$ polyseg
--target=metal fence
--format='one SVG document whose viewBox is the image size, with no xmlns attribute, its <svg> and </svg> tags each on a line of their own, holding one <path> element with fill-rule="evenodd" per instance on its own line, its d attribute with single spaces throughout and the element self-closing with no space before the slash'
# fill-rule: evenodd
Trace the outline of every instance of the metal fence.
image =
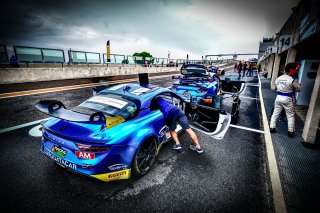
<svg viewBox="0 0 320 213">
<path fill-rule="evenodd" d="M 20 62 L 31 63 L 63 63 L 65 62 L 64 51 L 60 49 L 37 48 L 35 47 L 15 46 L 14 47 L 14 51 L 18 61 Z"/>
<path fill-rule="evenodd" d="M 108 62 L 107 58 L 107 54 L 103 54 L 103 63 L 108 64 L 106 63 L 110 64 L 108 63 L 115 64 L 121 64 L 126 62 L 125 59 L 125 55 L 111 54 L 110 55 L 110 62 Z"/>
<path fill-rule="evenodd" d="M 147 57 L 126 55 L 114 54 L 110 54 L 110 63 L 107 59 L 107 54 L 103 53 L 102 55 L 99 53 L 95 52 L 77 51 L 68 49 L 69 62 L 79 64 L 122 64 L 143 65 L 147 64 L 149 66 L 165 66 L 174 64 L 179 65 L 187 63 L 187 60 L 183 59 L 171 59 L 165 58 Z M 64 50 L 60 49 L 40 48 L 35 47 L 19 46 L 13 46 L 14 53 L 19 63 L 64 63 L 67 61 L 65 57 Z M 0 45 L 0 62 L 3 63 L 9 62 L 8 56 L 7 49 L 5 45 Z M 194 63 L 201 63 L 201 60 L 188 60 L 189 64 Z"/>
<path fill-rule="evenodd" d="M 90 52 L 78 51 L 68 50 L 69 60 L 69 62 L 73 63 L 86 64 L 100 64 L 101 62 L 100 53 Z"/>
</svg>

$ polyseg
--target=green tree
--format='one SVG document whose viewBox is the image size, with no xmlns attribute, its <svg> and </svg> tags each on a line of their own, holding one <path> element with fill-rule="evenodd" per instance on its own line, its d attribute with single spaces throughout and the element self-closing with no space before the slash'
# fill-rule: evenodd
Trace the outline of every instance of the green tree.
<svg viewBox="0 0 320 213">
<path fill-rule="evenodd" d="M 143 57 L 143 60 L 136 60 L 136 63 L 140 64 L 144 64 L 144 61 L 145 57 L 149 57 L 151 58 L 151 62 L 153 62 L 154 58 L 153 60 L 153 56 L 148 52 L 144 51 L 139 53 L 137 52 L 132 55 L 134 56 L 138 56 Z"/>
<path fill-rule="evenodd" d="M 144 52 L 137 53 L 137 52 L 133 54 L 133 56 L 137 56 L 148 57 L 153 57 L 149 52 L 143 51 Z"/>
</svg>

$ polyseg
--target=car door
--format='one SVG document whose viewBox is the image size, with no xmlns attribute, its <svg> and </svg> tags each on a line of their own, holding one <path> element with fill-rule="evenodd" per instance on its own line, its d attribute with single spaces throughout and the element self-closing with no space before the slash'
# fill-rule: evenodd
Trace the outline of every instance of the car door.
<svg viewBox="0 0 320 213">
<path fill-rule="evenodd" d="M 172 92 L 172 100 L 174 104 L 183 110 L 186 116 L 191 127 L 195 129 L 216 139 L 222 139 L 229 127 L 231 121 L 231 117 L 230 113 L 228 113 L 222 110 L 203 105 L 192 102 L 188 103 L 183 101 L 183 99 L 176 94 Z"/>
<path fill-rule="evenodd" d="M 181 97 L 176 94 L 172 92 L 162 93 L 158 95 L 151 101 L 157 103 L 155 98 L 161 96 L 162 98 L 180 108 L 185 114 L 191 127 L 191 128 L 195 129 L 216 139 L 222 139 L 229 127 L 231 121 L 231 117 L 230 113 L 228 113 L 222 110 L 218 110 L 214 108 L 202 105 L 192 104 L 185 102 Z M 166 135 L 166 140 L 170 139 L 171 137 L 169 133 L 168 128 L 163 126 L 160 132 L 163 134 L 164 131 Z M 150 106 L 150 109 L 154 110 L 160 110 L 158 105 L 155 105 L 153 109 Z M 178 125 L 176 130 L 178 133 L 181 129 L 180 125 Z"/>
</svg>

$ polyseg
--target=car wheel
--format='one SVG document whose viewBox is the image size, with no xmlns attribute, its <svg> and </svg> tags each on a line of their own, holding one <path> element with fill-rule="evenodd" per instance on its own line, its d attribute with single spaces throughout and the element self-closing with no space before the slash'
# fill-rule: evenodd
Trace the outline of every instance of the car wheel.
<svg viewBox="0 0 320 213">
<path fill-rule="evenodd" d="M 137 176 L 141 176 L 146 174 L 152 167 L 155 161 L 157 154 L 157 143 L 155 139 L 151 139 L 144 141 L 140 146 L 138 150 L 135 155 L 133 169 L 134 167 L 134 172 Z"/>
</svg>

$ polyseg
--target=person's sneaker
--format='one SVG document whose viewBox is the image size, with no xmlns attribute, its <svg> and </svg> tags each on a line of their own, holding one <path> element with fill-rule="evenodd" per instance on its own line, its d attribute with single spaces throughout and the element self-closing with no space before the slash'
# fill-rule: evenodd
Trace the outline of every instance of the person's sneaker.
<svg viewBox="0 0 320 213">
<path fill-rule="evenodd" d="M 288 131 L 288 136 L 289 138 L 293 138 L 294 136 L 294 132 L 292 132 Z"/>
<path fill-rule="evenodd" d="M 198 153 L 202 153 L 203 151 L 203 149 L 202 148 L 198 148 L 194 145 L 190 145 L 190 149 L 193 150 L 197 151 Z"/>
<path fill-rule="evenodd" d="M 181 144 L 175 144 L 173 147 L 174 150 L 178 150 L 182 149 Z"/>
<path fill-rule="evenodd" d="M 270 133 L 276 133 L 276 128 L 270 128 Z"/>
</svg>

